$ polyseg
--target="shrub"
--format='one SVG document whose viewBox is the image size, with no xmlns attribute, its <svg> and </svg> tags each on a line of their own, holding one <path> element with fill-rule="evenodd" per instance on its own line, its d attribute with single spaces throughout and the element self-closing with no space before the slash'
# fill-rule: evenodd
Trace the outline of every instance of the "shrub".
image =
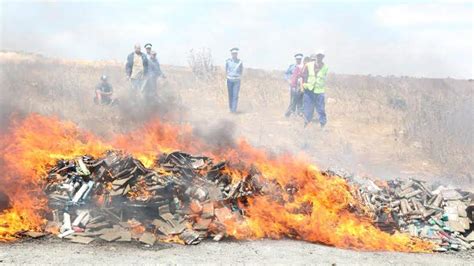
<svg viewBox="0 0 474 266">
<path fill-rule="evenodd" d="M 201 48 L 199 49 L 191 49 L 188 56 L 188 63 L 195 77 L 199 79 L 206 80 L 211 79 L 214 75 L 216 68 L 213 64 L 213 60 L 210 48 Z"/>
</svg>

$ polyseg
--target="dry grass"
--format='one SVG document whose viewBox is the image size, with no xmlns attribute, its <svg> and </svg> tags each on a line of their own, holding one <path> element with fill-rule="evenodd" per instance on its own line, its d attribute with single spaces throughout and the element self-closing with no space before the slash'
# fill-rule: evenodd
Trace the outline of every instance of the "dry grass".
<svg viewBox="0 0 474 266">
<path fill-rule="evenodd" d="M 331 74 L 328 80 L 328 112 L 339 137 L 338 142 L 342 153 L 349 151 L 370 152 L 372 143 L 378 138 L 380 148 L 379 157 L 387 152 L 385 160 L 409 161 L 420 155 L 429 159 L 444 173 L 455 173 L 468 177 L 474 171 L 473 154 L 473 82 L 448 79 L 425 79 L 398 77 L 379 77 Z M 125 78 L 123 66 L 116 62 L 66 61 L 25 54 L 11 53 L 0 53 L 0 79 L 2 98 L 1 116 L 4 121 L 12 110 L 22 113 L 37 112 L 44 114 L 52 114 L 75 121 L 81 126 L 103 135 L 127 130 L 141 123 L 154 113 L 138 113 L 131 119 L 137 108 L 124 104 L 120 107 L 104 107 L 93 104 L 94 87 L 103 73 L 108 75 L 117 95 L 123 102 L 127 103 L 128 83 Z M 174 113 L 195 112 L 205 108 L 193 106 L 193 101 L 205 97 L 207 107 L 214 104 L 216 111 L 226 107 L 227 92 L 223 70 L 218 67 L 213 77 L 207 80 L 196 80 L 189 68 L 164 66 L 163 69 L 168 78 L 159 84 L 164 104 L 173 106 Z M 243 96 L 242 109 L 248 113 L 283 113 L 287 105 L 288 95 L 287 86 L 283 79 L 283 73 L 249 69 L 245 69 L 241 92 Z M 245 133 L 245 128 L 240 130 Z"/>
</svg>

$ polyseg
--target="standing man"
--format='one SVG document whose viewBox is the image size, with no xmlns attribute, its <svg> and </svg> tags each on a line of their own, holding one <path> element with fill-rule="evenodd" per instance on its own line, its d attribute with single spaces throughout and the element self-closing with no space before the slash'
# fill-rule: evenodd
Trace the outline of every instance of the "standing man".
<svg viewBox="0 0 474 266">
<path fill-rule="evenodd" d="M 241 80 L 241 76 L 243 72 L 243 65 L 242 61 L 238 58 L 238 54 L 239 48 L 233 48 L 230 50 L 231 54 L 231 58 L 227 59 L 225 69 L 226 69 L 227 81 L 228 94 L 229 102 L 229 108 L 231 113 L 236 113 L 237 111 L 238 100 L 240 88 Z"/>
<path fill-rule="evenodd" d="M 146 55 L 141 52 L 141 45 L 136 43 L 134 47 L 135 51 L 128 55 L 127 59 L 126 68 L 126 73 L 127 77 L 131 82 L 132 93 L 137 93 L 142 90 L 144 83 L 148 70 L 148 61 Z"/>
<path fill-rule="evenodd" d="M 150 56 L 149 63 L 148 61 L 149 68 L 148 73 L 147 84 L 146 84 L 144 93 L 146 96 L 150 96 L 152 97 L 156 96 L 157 90 L 157 81 L 158 77 L 165 77 L 162 71 L 161 70 L 160 65 L 156 57 L 156 53 L 155 51 L 151 51 Z"/>
<path fill-rule="evenodd" d="M 291 64 L 285 73 L 285 78 L 289 84 L 290 88 L 290 103 L 286 112 L 284 116 L 288 117 L 296 112 L 300 113 L 302 105 L 302 97 L 303 95 L 298 84 L 298 80 L 302 74 L 303 66 L 302 62 L 303 54 L 299 53 L 294 56 L 296 61 L 295 64 Z"/>
<path fill-rule="evenodd" d="M 315 107 L 319 117 L 319 122 L 322 129 L 323 129 L 327 122 L 325 107 L 325 91 L 328 69 L 327 65 L 323 61 L 325 52 L 321 51 L 310 56 L 311 61 L 306 64 L 303 71 L 304 86 L 304 109 L 305 127 L 312 121 Z"/>
</svg>

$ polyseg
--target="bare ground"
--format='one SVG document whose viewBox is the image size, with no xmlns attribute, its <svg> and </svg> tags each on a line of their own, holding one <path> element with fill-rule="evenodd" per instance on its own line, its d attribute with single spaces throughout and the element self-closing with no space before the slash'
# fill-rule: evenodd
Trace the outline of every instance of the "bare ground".
<svg viewBox="0 0 474 266">
<path fill-rule="evenodd" d="M 158 244 L 152 247 L 146 247 L 140 244 L 130 243 L 126 244 L 108 243 L 97 241 L 87 245 L 77 244 L 50 238 L 41 240 L 32 240 L 8 245 L 0 244 L 0 263 L 9 265 L 16 264 L 43 265 L 47 264 L 62 265 L 66 264 L 71 265 L 127 265 L 138 264 L 142 265 L 161 264 L 284 264 L 298 265 L 309 264 L 328 265 L 332 264 L 343 265 L 447 265 L 472 265 L 474 261 L 474 253 L 440 254 L 415 254 L 392 252 L 368 252 L 347 250 L 298 241 L 288 240 L 228 241 L 218 242 L 207 242 L 194 246 L 184 246 L 173 244 Z"/>
</svg>

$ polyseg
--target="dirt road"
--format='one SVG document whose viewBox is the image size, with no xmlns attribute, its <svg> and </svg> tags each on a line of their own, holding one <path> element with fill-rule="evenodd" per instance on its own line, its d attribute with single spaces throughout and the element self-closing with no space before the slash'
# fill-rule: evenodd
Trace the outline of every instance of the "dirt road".
<svg viewBox="0 0 474 266">
<path fill-rule="evenodd" d="M 474 261 L 474 252 L 453 254 L 415 254 L 388 252 L 360 252 L 335 248 L 297 241 L 287 240 L 278 240 L 242 241 L 206 242 L 196 246 L 184 246 L 172 244 L 159 244 L 152 247 L 146 247 L 140 244 L 124 244 L 97 242 L 88 245 L 76 244 L 56 239 L 44 239 L 0 246 L 0 263 L 7 264 L 35 264 L 39 265 L 52 264 L 113 265 L 152 264 L 237 264 L 314 264 L 327 265 L 331 264 L 344 265 L 378 265 L 382 264 L 411 265 L 454 265 L 472 265 Z"/>
</svg>

